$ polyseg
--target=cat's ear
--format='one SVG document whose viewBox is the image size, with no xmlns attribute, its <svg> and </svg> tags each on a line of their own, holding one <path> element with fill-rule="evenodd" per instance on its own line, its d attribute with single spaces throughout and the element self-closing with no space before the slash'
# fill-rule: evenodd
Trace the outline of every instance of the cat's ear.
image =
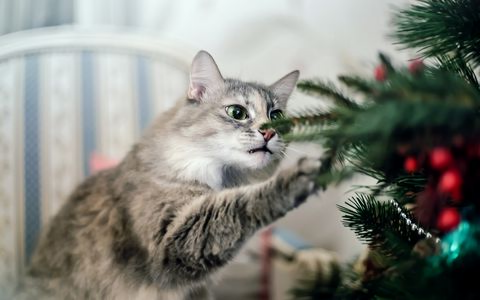
<svg viewBox="0 0 480 300">
<path fill-rule="evenodd" d="M 207 52 L 201 49 L 196 55 L 193 60 L 191 68 L 190 76 L 190 80 L 188 92 L 188 98 L 194 100 L 201 101 L 206 91 L 215 89 L 219 87 L 224 84 L 224 80 L 212 56 Z"/>
<path fill-rule="evenodd" d="M 295 70 L 286 75 L 274 83 L 269 87 L 270 89 L 278 99 L 279 100 L 281 104 L 285 106 L 287 101 L 294 89 L 298 80 L 300 72 L 297 70 Z"/>
</svg>

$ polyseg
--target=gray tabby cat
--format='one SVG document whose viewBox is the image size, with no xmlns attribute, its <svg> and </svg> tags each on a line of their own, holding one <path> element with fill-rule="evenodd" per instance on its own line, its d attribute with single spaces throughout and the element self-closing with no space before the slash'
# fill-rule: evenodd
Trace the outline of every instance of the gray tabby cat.
<svg viewBox="0 0 480 300">
<path fill-rule="evenodd" d="M 285 149 L 285 144 L 274 130 L 261 130 L 260 125 L 272 119 L 280 118 L 299 75 L 298 71 L 292 72 L 270 86 L 223 78 L 213 59 L 207 52 L 201 51 L 195 57 L 191 69 L 188 99 L 164 114 L 116 168 L 101 172 L 87 179 L 78 187 L 42 234 L 32 259 L 27 278 L 23 284 L 19 297 L 23 299 L 207 299 L 211 297 L 208 291 L 209 279 L 214 272 L 231 260 L 245 241 L 259 229 L 281 217 L 305 200 L 315 189 L 313 179 L 320 166 L 319 160 L 303 159 L 294 167 L 271 176 Z M 266 171 L 270 177 L 259 182 L 259 174 Z"/>
</svg>

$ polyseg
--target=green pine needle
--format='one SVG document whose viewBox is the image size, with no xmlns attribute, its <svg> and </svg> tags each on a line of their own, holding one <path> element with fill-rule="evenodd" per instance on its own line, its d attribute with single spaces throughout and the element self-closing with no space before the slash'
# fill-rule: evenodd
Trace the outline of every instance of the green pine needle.
<svg viewBox="0 0 480 300">
<path fill-rule="evenodd" d="M 360 240 L 366 243 L 371 247 L 389 256 L 398 257 L 409 257 L 412 246 L 422 238 L 407 225 L 405 219 L 400 216 L 395 206 L 388 203 L 384 203 L 377 200 L 371 195 L 358 193 L 346 202 L 344 206 L 338 206 L 343 215 L 342 220 L 344 226 L 351 228 Z M 413 216 L 406 212 L 409 218 L 413 219 Z"/>
<path fill-rule="evenodd" d="M 429 167 L 420 155 L 439 145 L 455 147 L 455 137 L 462 136 L 467 141 L 480 137 L 480 87 L 477 72 L 480 67 L 480 0 L 419 0 L 406 9 L 399 11 L 395 17 L 396 30 L 393 36 L 397 42 L 405 47 L 418 50 L 421 57 L 429 58 L 437 64 L 432 67 L 427 64 L 416 70 L 395 67 L 386 55 L 380 54 L 380 63 L 386 68 L 386 79 L 378 82 L 372 77 L 340 76 L 338 81 L 352 93 L 347 93 L 330 82 L 314 80 L 300 82 L 298 86 L 304 92 L 317 97 L 325 96 L 334 100 L 329 112 L 317 111 L 306 111 L 287 119 L 272 122 L 264 126 L 276 128 L 287 141 L 312 141 L 321 143 L 325 150 L 321 172 L 316 183 L 324 187 L 335 182 L 340 182 L 355 173 L 362 173 L 378 181 L 375 185 L 364 187 L 365 193 L 357 193 L 338 209 L 343 213 L 342 223 L 353 230 L 361 242 L 367 243 L 379 258 L 381 268 L 366 270 L 355 278 L 340 285 L 334 296 L 326 295 L 327 290 L 313 281 L 303 281 L 294 295 L 299 299 L 308 299 L 313 295 L 334 299 L 475 299 L 477 282 L 471 274 L 462 274 L 469 262 L 462 261 L 458 273 L 449 266 L 433 270 L 413 249 L 422 237 L 415 232 L 400 215 L 395 206 L 387 202 L 378 201 L 376 197 L 395 199 L 401 205 L 413 203 L 432 177 L 425 177 Z M 409 155 L 420 160 L 420 168 L 413 174 L 408 174 L 404 168 L 404 162 Z M 403 211 L 409 219 L 414 219 L 410 212 Z M 472 270 L 479 270 L 476 265 Z"/>
<path fill-rule="evenodd" d="M 371 81 L 369 81 L 357 76 L 339 76 L 338 79 L 340 81 L 348 87 L 352 89 L 353 91 L 358 92 L 365 94 L 375 94 L 375 87 L 373 86 Z"/>
<path fill-rule="evenodd" d="M 480 66 L 480 1 L 476 0 L 419 0 L 414 4 L 403 10 L 399 11 L 395 17 L 394 22 L 396 26 L 396 31 L 392 36 L 399 44 L 403 44 L 405 48 L 410 48 L 417 49 L 425 57 L 440 57 L 454 53 L 458 53 L 463 58 L 465 62 L 470 63 L 475 67 Z"/>
<path fill-rule="evenodd" d="M 336 104 L 349 108 L 356 108 L 357 104 L 351 99 L 345 95 L 340 91 L 330 82 L 325 82 L 318 80 L 305 80 L 297 84 L 297 87 L 302 91 L 308 94 L 315 96 L 324 96 L 328 97 L 336 102 Z"/>
<path fill-rule="evenodd" d="M 462 58 L 458 56 L 453 57 L 445 56 L 437 56 L 438 67 L 441 69 L 458 74 L 461 77 L 469 83 L 473 87 L 480 91 L 480 85 L 478 81 L 477 77 L 474 71 Z"/>
</svg>

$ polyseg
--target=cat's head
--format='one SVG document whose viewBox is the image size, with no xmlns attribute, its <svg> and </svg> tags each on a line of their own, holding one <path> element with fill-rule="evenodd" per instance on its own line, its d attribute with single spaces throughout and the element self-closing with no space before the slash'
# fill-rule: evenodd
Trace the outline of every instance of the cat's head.
<svg viewBox="0 0 480 300">
<path fill-rule="evenodd" d="M 180 108 L 173 120 L 171 130 L 176 130 L 176 138 L 193 141 L 188 146 L 183 142 L 178 141 L 178 146 L 175 151 L 170 151 L 171 155 L 185 156 L 178 153 L 188 150 L 189 155 L 185 164 L 205 164 L 205 168 L 212 167 L 218 165 L 225 169 L 262 170 L 281 158 L 285 149 L 285 143 L 274 129 L 261 130 L 262 124 L 283 117 L 289 97 L 296 85 L 299 75 L 299 71 L 293 71 L 270 85 L 266 85 L 223 78 L 216 64 L 211 55 L 204 51 L 200 51 L 194 58 L 191 69 L 187 103 Z"/>
</svg>

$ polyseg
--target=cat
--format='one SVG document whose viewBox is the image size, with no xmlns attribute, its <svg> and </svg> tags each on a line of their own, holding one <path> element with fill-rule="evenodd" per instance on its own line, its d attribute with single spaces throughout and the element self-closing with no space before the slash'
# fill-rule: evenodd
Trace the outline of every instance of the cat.
<svg viewBox="0 0 480 300">
<path fill-rule="evenodd" d="M 17 299 L 212 299 L 209 289 L 212 274 L 231 260 L 245 241 L 258 230 L 283 216 L 317 190 L 314 181 L 320 167 L 319 159 L 303 158 L 293 167 L 276 171 L 287 145 L 273 129 L 260 129 L 263 123 L 282 118 L 286 105 L 299 77 L 299 71 L 293 71 L 270 86 L 233 79 L 224 79 L 211 55 L 201 50 L 192 61 L 187 97 L 161 116 L 132 149 L 118 166 L 95 174 L 81 183 L 42 233 L 32 258 L 27 277 L 21 286 Z"/>
</svg>

